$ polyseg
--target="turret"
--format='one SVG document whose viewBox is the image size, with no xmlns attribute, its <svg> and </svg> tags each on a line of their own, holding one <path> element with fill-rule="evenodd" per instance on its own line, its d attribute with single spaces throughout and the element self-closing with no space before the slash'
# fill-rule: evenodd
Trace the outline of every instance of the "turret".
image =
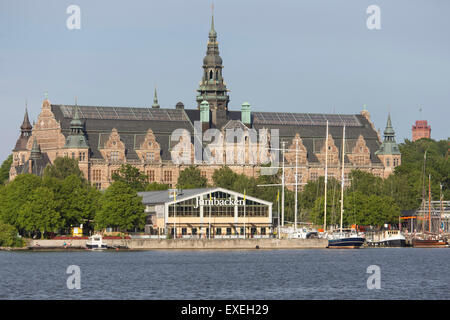
<svg viewBox="0 0 450 320">
<path fill-rule="evenodd" d="M 207 52 L 205 57 L 203 60 L 203 76 L 198 90 L 197 101 L 199 110 L 201 104 L 204 100 L 208 101 L 210 108 L 213 113 L 213 124 L 216 117 L 215 110 L 228 110 L 229 97 L 227 88 L 222 75 L 222 71 L 223 67 L 222 62 L 222 58 L 220 57 L 217 39 L 217 33 L 214 27 L 214 15 L 212 15 L 211 26 L 209 33 L 209 38 L 207 46 Z"/>
<path fill-rule="evenodd" d="M 384 140 L 379 149 L 375 154 L 379 157 L 383 164 L 385 168 L 385 172 L 384 176 L 386 177 L 393 172 L 394 168 L 401 164 L 401 154 L 398 146 L 395 140 L 395 132 L 392 125 L 391 120 L 390 113 L 388 116 L 386 127 L 384 131 Z"/>
</svg>

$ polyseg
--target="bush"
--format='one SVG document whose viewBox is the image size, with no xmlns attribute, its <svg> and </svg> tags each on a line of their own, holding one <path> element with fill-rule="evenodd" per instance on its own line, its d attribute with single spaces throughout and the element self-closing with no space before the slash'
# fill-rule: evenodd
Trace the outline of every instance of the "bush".
<svg viewBox="0 0 450 320">
<path fill-rule="evenodd" d="M 18 235 L 16 228 L 8 224 L 4 223 L 0 221 L 0 246 L 5 247 L 23 247 L 25 244 L 23 240 Z"/>
</svg>

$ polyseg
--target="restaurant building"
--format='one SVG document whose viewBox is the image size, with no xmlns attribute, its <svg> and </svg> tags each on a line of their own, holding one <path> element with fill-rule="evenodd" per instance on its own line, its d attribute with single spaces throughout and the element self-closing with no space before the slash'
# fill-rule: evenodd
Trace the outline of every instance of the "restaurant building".
<svg viewBox="0 0 450 320">
<path fill-rule="evenodd" d="M 273 233 L 272 212 L 272 203 L 260 199 L 222 188 L 211 188 L 178 190 L 174 189 L 161 191 L 138 192 L 146 208 L 147 217 L 145 232 L 156 236 L 171 235 L 175 234 L 177 238 L 235 238 L 268 237 Z"/>
</svg>

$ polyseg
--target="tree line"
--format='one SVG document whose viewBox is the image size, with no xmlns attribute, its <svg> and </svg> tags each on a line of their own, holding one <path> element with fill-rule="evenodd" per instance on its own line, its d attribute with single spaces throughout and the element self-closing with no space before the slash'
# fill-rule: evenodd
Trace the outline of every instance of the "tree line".
<svg viewBox="0 0 450 320">
<path fill-rule="evenodd" d="M 12 159 L 11 155 L 0 167 L 0 230 L 0 246 L 20 243 L 20 239 L 10 236 L 18 233 L 22 236 L 44 238 L 58 233 L 68 234 L 73 226 L 84 225 L 86 229 L 101 230 L 111 226 L 114 230 L 129 231 L 143 228 L 146 217 L 142 200 L 136 193 L 142 191 L 166 190 L 170 186 L 154 182 L 150 183 L 148 177 L 136 168 L 128 164 L 123 164 L 112 176 L 112 183 L 106 190 L 100 191 L 90 185 L 79 168 L 77 160 L 66 158 L 57 158 L 52 165 L 47 166 L 42 177 L 29 174 L 20 174 L 12 181 L 8 183 L 8 174 Z M 424 181 L 431 174 L 431 187 L 433 200 L 439 200 L 441 191 L 444 199 L 450 199 L 450 183 L 449 140 L 436 141 L 429 139 L 421 139 L 415 142 L 407 140 L 399 145 L 402 156 L 402 162 L 388 178 L 383 179 L 366 172 L 355 170 L 350 174 L 350 181 L 344 191 L 344 224 L 372 225 L 377 226 L 398 221 L 401 210 L 417 209 L 421 203 Z M 269 201 L 274 203 L 274 212 L 277 212 L 277 194 L 281 191 L 281 187 L 261 187 L 257 185 L 281 183 L 281 169 L 276 175 L 261 175 L 255 178 L 233 172 L 228 166 L 215 170 L 212 176 L 213 186 L 221 187 Z M 320 177 L 317 181 L 309 181 L 298 193 L 298 205 L 299 221 L 309 221 L 319 225 L 323 224 L 324 186 L 324 178 Z M 340 181 L 330 177 L 328 182 L 327 197 L 327 225 L 338 225 L 340 218 Z M 176 188 L 184 189 L 209 187 L 208 182 L 197 167 L 191 166 L 180 172 Z M 285 188 L 285 220 L 294 221 L 294 192 Z"/>
</svg>

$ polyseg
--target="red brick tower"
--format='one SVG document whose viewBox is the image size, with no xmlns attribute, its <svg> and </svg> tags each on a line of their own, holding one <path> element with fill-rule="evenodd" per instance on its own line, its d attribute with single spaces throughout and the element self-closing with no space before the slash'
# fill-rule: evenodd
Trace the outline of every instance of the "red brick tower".
<svg viewBox="0 0 450 320">
<path fill-rule="evenodd" d="M 422 138 L 430 138 L 431 136 L 431 126 L 429 125 L 428 124 L 426 120 L 418 120 L 414 123 L 416 124 L 412 126 L 412 140 L 413 142 Z"/>
</svg>

